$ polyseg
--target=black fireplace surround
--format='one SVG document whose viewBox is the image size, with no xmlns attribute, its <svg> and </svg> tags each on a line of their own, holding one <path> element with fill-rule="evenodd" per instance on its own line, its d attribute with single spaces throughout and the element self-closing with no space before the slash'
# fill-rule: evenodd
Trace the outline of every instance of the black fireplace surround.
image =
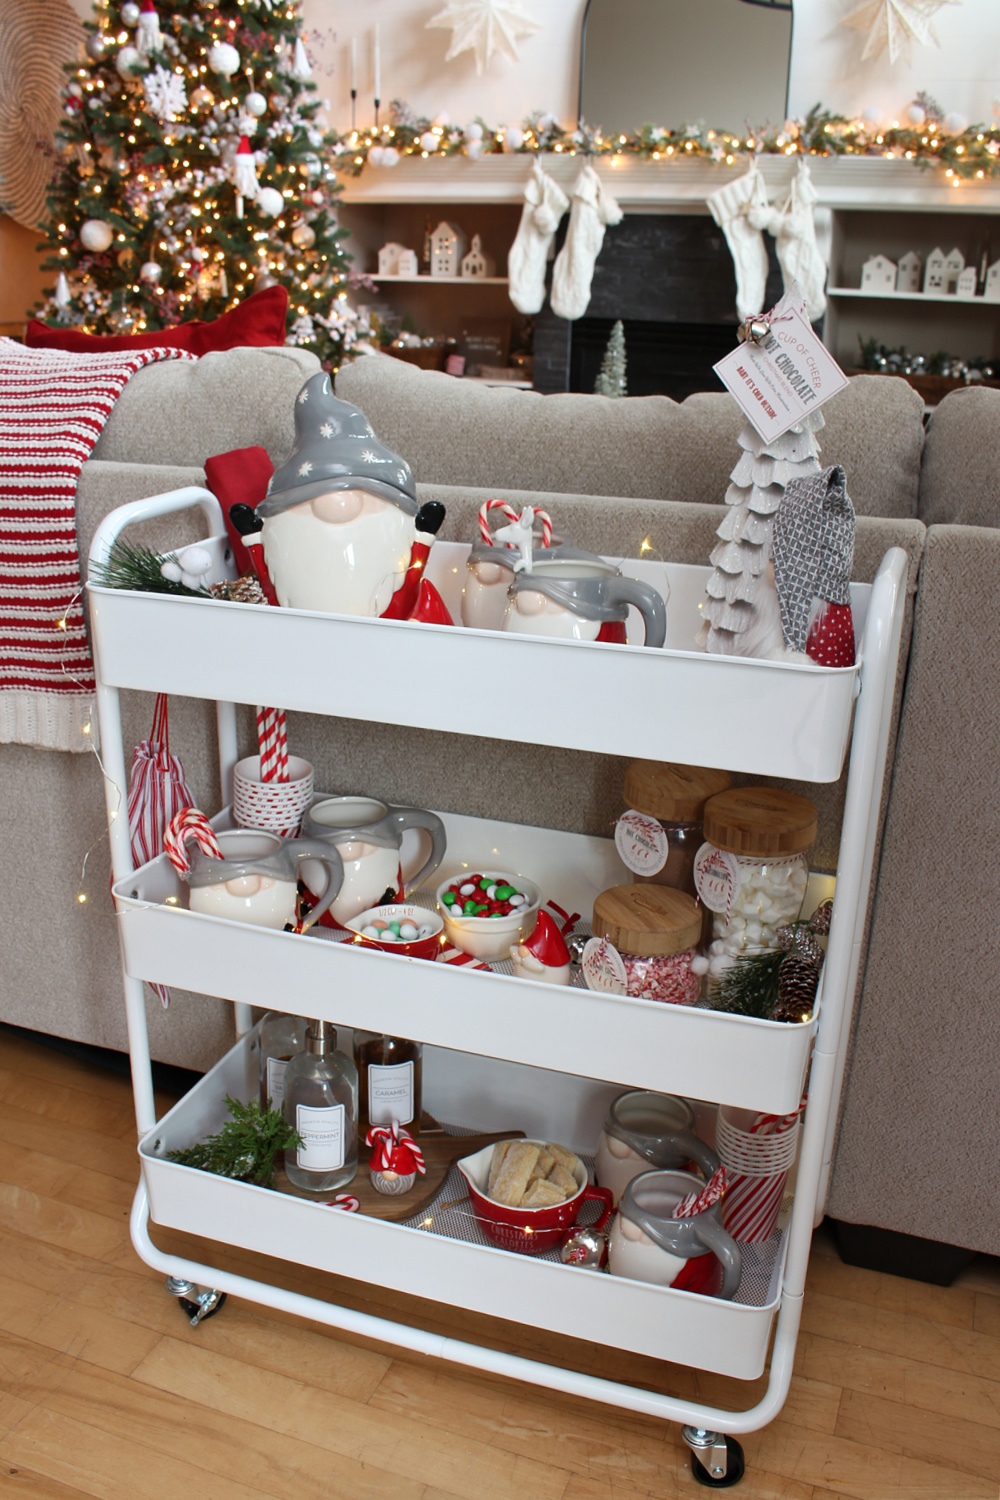
<svg viewBox="0 0 1000 1500">
<path fill-rule="evenodd" d="M 628 393 L 633 396 L 664 394 L 680 401 L 693 392 L 723 389 L 711 367 L 736 344 L 735 277 L 730 253 L 722 232 L 708 214 L 628 214 L 619 225 L 609 227 L 595 268 L 591 299 L 584 317 L 572 322 L 556 317 L 547 303 L 534 322 L 534 388 L 545 393 L 564 391 L 592 392 L 613 323 L 621 318 L 625 328 Z M 782 283 L 771 237 L 765 236 L 771 262 L 764 307 L 772 306 L 781 295 Z M 565 219 L 556 249 L 565 233 Z"/>
</svg>

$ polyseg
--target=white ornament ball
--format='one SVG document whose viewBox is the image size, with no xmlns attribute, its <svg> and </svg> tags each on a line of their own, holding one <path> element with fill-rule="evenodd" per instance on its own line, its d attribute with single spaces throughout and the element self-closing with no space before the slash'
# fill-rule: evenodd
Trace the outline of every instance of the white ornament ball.
<svg viewBox="0 0 1000 1500">
<path fill-rule="evenodd" d="M 285 96 L 278 92 L 273 92 L 269 98 L 269 106 L 274 113 L 280 113 L 285 104 Z"/>
<path fill-rule="evenodd" d="M 432 125 L 444 129 L 450 122 L 450 117 L 447 111 L 442 111 L 433 118 Z"/>
<path fill-rule="evenodd" d="M 439 137 L 429 130 L 420 136 L 419 141 L 421 149 L 429 153 L 435 151 L 439 144 Z"/>
<path fill-rule="evenodd" d="M 315 206 L 321 206 L 325 201 L 325 196 L 322 190 L 316 190 L 305 197 Z"/>
<path fill-rule="evenodd" d="M 125 26 L 132 28 L 137 25 L 140 17 L 140 7 L 132 0 L 126 0 L 121 9 L 121 19 Z"/>
<path fill-rule="evenodd" d="M 110 246 L 113 239 L 113 231 L 111 225 L 101 219 L 89 219 L 82 224 L 79 236 L 81 243 L 86 250 L 96 253 L 105 252 Z"/>
<path fill-rule="evenodd" d="M 67 85 L 67 93 L 76 98 L 81 99 L 83 91 L 81 85 L 75 82 L 72 82 Z"/>
<path fill-rule="evenodd" d="M 395 167 L 399 163 L 400 157 L 400 152 L 394 147 L 390 146 L 383 149 L 382 165 L 387 168 Z"/>
<path fill-rule="evenodd" d="M 262 117 L 267 109 L 267 100 L 264 95 L 256 91 L 250 91 L 244 101 L 244 106 L 248 113 L 256 118 Z"/>
<path fill-rule="evenodd" d="M 477 122 L 472 122 L 465 127 L 464 135 L 467 141 L 480 141 L 483 136 L 483 126 Z"/>
<path fill-rule="evenodd" d="M 962 134 L 968 127 L 968 118 L 964 115 L 958 112 L 951 112 L 945 116 L 944 122 L 944 127 L 949 133 L 956 134 Z"/>
<path fill-rule="evenodd" d="M 274 218 L 280 214 L 284 206 L 284 200 L 281 192 L 272 187 L 261 187 L 256 197 L 257 208 L 267 217 Z"/>
<path fill-rule="evenodd" d="M 155 285 L 159 282 L 162 276 L 162 267 L 157 263 L 149 260 L 140 267 L 140 279 L 145 282 Z"/>
<path fill-rule="evenodd" d="M 127 80 L 135 76 L 136 70 L 144 66 L 143 61 L 137 49 L 132 46 L 125 46 L 120 49 L 115 61 L 116 70 L 122 79 Z"/>
<path fill-rule="evenodd" d="M 520 128 L 514 127 L 510 127 L 505 130 L 504 135 L 504 149 L 510 151 L 518 151 L 523 144 L 524 138 L 524 133 Z"/>
<path fill-rule="evenodd" d="M 179 564 L 175 561 L 168 560 L 161 564 L 160 571 L 162 577 L 171 582 L 180 583 L 182 576 L 182 570 Z"/>
<path fill-rule="evenodd" d="M 315 232 L 310 224 L 303 222 L 296 225 L 292 233 L 292 242 L 301 249 L 310 249 L 315 243 L 316 236 Z"/>
<path fill-rule="evenodd" d="M 481 140 L 471 140 L 466 143 L 465 152 L 467 157 L 474 160 L 478 160 L 481 156 L 483 152 L 483 144 Z"/>
<path fill-rule="evenodd" d="M 221 42 L 216 44 L 209 50 L 207 59 L 209 67 L 217 74 L 228 79 L 237 71 L 240 65 L 240 57 L 236 48 L 227 42 Z"/>
<path fill-rule="evenodd" d="M 907 118 L 910 123 L 915 126 L 920 126 L 924 124 L 926 120 L 926 113 L 923 107 L 918 104 L 911 104 L 907 111 Z"/>
<path fill-rule="evenodd" d="M 190 257 L 191 261 L 197 264 L 201 264 L 206 258 L 206 252 L 200 247 L 195 246 L 190 249 Z"/>
<path fill-rule="evenodd" d="M 369 149 L 367 158 L 368 164 L 374 167 L 380 167 L 384 165 L 384 159 L 385 149 L 381 146 L 373 146 Z"/>
</svg>

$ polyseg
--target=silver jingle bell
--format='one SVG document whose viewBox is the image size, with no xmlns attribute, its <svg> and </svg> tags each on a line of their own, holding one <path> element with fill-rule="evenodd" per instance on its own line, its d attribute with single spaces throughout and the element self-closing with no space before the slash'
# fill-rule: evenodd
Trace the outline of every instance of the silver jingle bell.
<svg viewBox="0 0 1000 1500">
<path fill-rule="evenodd" d="M 565 939 L 571 962 L 578 965 L 582 963 L 584 950 L 589 939 L 585 934 L 576 934 Z"/>
<path fill-rule="evenodd" d="M 569 1233 L 560 1248 L 560 1257 L 563 1263 L 576 1267 L 599 1269 L 607 1253 L 607 1237 L 603 1232 L 587 1227 L 577 1227 Z"/>
</svg>

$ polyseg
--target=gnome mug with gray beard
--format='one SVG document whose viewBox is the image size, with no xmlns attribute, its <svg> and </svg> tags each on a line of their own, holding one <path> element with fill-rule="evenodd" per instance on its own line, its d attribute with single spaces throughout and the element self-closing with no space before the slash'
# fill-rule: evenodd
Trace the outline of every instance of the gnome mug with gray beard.
<svg viewBox="0 0 1000 1500">
<path fill-rule="evenodd" d="M 257 506 L 266 563 L 280 606 L 369 617 L 410 618 L 431 587 L 421 575 L 435 535 L 444 517 L 444 507 L 435 501 L 420 507 L 410 466 L 377 439 L 360 409 L 334 396 L 329 375 L 320 371 L 300 391 L 295 404 L 296 447 L 287 461 L 273 473 L 265 499 Z M 419 617 L 450 623 L 446 616 L 418 611 Z"/>
</svg>

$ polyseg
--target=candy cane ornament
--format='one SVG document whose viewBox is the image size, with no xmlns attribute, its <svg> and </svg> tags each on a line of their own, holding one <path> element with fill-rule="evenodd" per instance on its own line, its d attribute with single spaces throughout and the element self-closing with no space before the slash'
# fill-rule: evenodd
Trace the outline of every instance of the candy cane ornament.
<svg viewBox="0 0 1000 1500">
<path fill-rule="evenodd" d="M 191 866 L 186 847 L 188 839 L 193 839 L 206 856 L 222 860 L 224 857 L 216 835 L 204 814 L 191 806 L 180 810 L 171 820 L 165 832 L 163 842 L 165 851 L 175 869 L 182 875 L 189 874 Z"/>
<path fill-rule="evenodd" d="M 552 533 L 552 519 L 545 510 L 527 507 L 519 514 L 509 503 L 498 498 L 492 498 L 482 503 L 479 512 L 479 526 L 482 540 L 490 545 L 496 545 L 496 539 L 490 531 L 488 517 L 491 512 L 499 510 L 513 526 L 528 521 L 530 529 L 536 521 L 540 522 L 542 530 L 541 546 L 548 549 L 551 545 Z"/>
</svg>

